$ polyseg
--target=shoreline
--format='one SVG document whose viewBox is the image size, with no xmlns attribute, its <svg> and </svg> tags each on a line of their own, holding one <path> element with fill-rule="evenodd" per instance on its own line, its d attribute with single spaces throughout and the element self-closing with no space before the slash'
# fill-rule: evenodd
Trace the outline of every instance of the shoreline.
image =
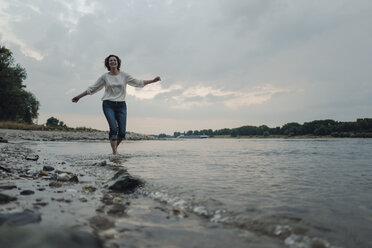
<svg viewBox="0 0 372 248">
<path fill-rule="evenodd" d="M 91 141 L 108 141 L 108 131 L 65 131 L 33 130 L 4 129 L 0 129 L 0 137 L 4 140 L 9 140 L 16 141 L 20 140 L 33 141 L 80 141 L 84 140 Z M 154 138 L 150 136 L 131 132 L 127 132 L 126 136 L 126 140 L 153 140 Z"/>
<path fill-rule="evenodd" d="M 141 247 L 224 247 L 228 246 L 239 247 L 245 247 L 250 244 L 254 247 L 284 247 L 281 240 L 265 237 L 246 231 L 242 232 L 241 236 L 236 236 L 236 230 L 225 227 L 221 224 L 211 222 L 206 218 L 153 199 L 142 193 L 141 188 L 146 186 L 146 181 L 130 174 L 125 167 L 125 163 L 130 157 L 123 155 L 98 155 L 94 157 L 86 157 L 82 155 L 54 155 L 48 152 L 46 147 L 38 144 L 54 144 L 48 141 L 72 141 L 85 140 L 75 136 L 68 139 L 55 137 L 54 131 L 45 136 L 45 131 L 37 132 L 8 132 L 4 136 L 4 130 L 0 130 L 0 136 L 8 139 L 9 143 L 0 143 L 0 247 L 20 247 L 31 240 L 41 247 L 47 243 L 52 247 L 62 247 L 57 243 L 66 242 L 64 247 L 94 248 Z M 140 190 L 131 190 L 115 191 L 111 187 L 124 178 L 143 182 L 134 187 Z M 104 135 L 92 141 L 108 140 L 104 131 Z M 81 243 L 76 245 L 76 239 Z M 56 240 L 51 242 L 51 237 Z M 19 240 L 19 236 L 25 237 Z"/>
</svg>

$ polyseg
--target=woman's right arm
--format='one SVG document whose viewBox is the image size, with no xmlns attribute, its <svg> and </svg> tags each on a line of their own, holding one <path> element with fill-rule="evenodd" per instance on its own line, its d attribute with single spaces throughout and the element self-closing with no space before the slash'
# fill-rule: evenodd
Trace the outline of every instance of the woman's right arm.
<svg viewBox="0 0 372 248">
<path fill-rule="evenodd" d="M 88 88 L 88 89 L 77 96 L 75 96 L 72 100 L 72 102 L 78 102 L 80 99 L 81 98 L 87 95 L 90 95 L 95 93 L 103 88 L 105 83 L 103 75 L 95 82 L 95 84 L 89 87 Z"/>
<path fill-rule="evenodd" d="M 80 99 L 81 98 L 87 95 L 88 94 L 87 91 L 85 91 L 83 92 L 77 96 L 76 96 L 72 99 L 72 103 L 73 102 L 77 103 Z"/>
</svg>

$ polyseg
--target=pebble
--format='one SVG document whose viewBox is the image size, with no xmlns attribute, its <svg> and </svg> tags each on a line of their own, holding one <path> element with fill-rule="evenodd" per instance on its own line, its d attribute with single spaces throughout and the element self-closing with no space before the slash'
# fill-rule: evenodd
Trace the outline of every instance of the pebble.
<svg viewBox="0 0 372 248">
<path fill-rule="evenodd" d="M 95 192 L 97 188 L 91 185 L 86 185 L 88 186 L 83 186 L 82 189 L 83 191 L 94 192 Z"/>
<path fill-rule="evenodd" d="M 57 177 L 58 182 L 59 181 L 68 181 L 70 179 L 70 175 L 66 173 L 63 173 L 61 174 Z"/>
<path fill-rule="evenodd" d="M 40 206 L 44 207 L 45 206 L 49 204 L 48 202 L 35 202 L 37 203 L 33 203 L 33 205 Z"/>
<path fill-rule="evenodd" d="M 28 155 L 24 158 L 27 160 L 37 161 L 39 159 L 39 155 Z"/>
<path fill-rule="evenodd" d="M 63 198 L 53 198 L 52 196 L 51 200 L 59 202 L 62 202 L 66 200 Z"/>
<path fill-rule="evenodd" d="M 113 203 L 119 203 L 123 201 L 123 198 L 119 197 L 115 197 L 113 200 Z"/>
<path fill-rule="evenodd" d="M 48 176 L 49 175 L 47 171 L 41 171 L 38 173 L 42 176 Z"/>
<path fill-rule="evenodd" d="M 11 171 L 11 170 L 2 166 L 0 166 L 0 170 L 10 173 Z"/>
<path fill-rule="evenodd" d="M 110 221 L 109 219 L 98 215 L 99 216 L 95 216 L 89 219 L 90 224 L 94 229 L 105 230 L 109 229 L 115 226 L 114 222 Z"/>
<path fill-rule="evenodd" d="M 58 182 L 59 181 L 69 182 L 73 182 L 78 183 L 79 181 L 77 176 L 72 174 L 67 173 L 63 173 L 61 174 L 57 177 Z"/>
<path fill-rule="evenodd" d="M 34 191 L 30 190 L 24 190 L 19 193 L 22 195 L 31 195 L 35 193 Z"/>
<path fill-rule="evenodd" d="M 50 166 L 44 166 L 43 169 L 43 171 L 51 171 L 55 170 L 54 167 Z"/>
<path fill-rule="evenodd" d="M 58 182 L 51 182 L 50 181 L 49 186 L 52 187 L 58 188 L 62 186 L 62 183 Z"/>
<path fill-rule="evenodd" d="M 188 217 L 188 214 L 182 209 L 178 208 L 174 207 L 176 208 L 173 208 L 173 213 L 179 217 L 182 218 Z"/>
<path fill-rule="evenodd" d="M 109 229 L 104 231 L 103 230 L 102 235 L 105 236 L 107 238 L 114 238 L 117 234 L 118 236 L 118 231 L 112 228 Z"/>
<path fill-rule="evenodd" d="M 17 188 L 17 186 L 15 185 L 0 185 L 0 189 L 5 190 L 9 190 Z"/>
<path fill-rule="evenodd" d="M 126 206 L 121 204 L 114 204 L 113 207 L 106 213 L 110 215 L 121 216 L 125 214 L 126 214 Z"/>
</svg>

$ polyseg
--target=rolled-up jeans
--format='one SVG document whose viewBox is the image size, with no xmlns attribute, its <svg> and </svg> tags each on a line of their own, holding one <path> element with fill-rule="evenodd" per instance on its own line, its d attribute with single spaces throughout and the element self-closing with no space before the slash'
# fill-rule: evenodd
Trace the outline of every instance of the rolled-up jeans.
<svg viewBox="0 0 372 248">
<path fill-rule="evenodd" d="M 104 100 L 102 104 L 103 110 L 103 111 L 108 122 L 110 131 L 109 132 L 109 139 L 112 141 L 121 140 L 125 139 L 126 129 L 127 110 L 126 103 L 125 101 L 116 102 L 114 101 Z"/>
</svg>

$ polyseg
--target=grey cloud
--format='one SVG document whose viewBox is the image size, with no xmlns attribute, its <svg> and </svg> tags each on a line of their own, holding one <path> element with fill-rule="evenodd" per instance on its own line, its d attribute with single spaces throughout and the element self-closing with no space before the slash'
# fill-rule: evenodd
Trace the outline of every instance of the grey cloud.
<svg viewBox="0 0 372 248">
<path fill-rule="evenodd" d="M 124 1 L 116 0 L 109 3 L 102 1 L 11 1 L 5 11 L 14 18 L 9 21 L 10 29 L 16 37 L 43 56 L 42 61 L 37 61 L 24 53 L 20 45 L 13 42 L 6 43 L 16 55 L 16 61 L 27 69 L 29 76 L 26 82 L 27 86 L 41 101 L 43 111 L 100 113 L 99 101 L 101 92 L 87 99 L 77 107 L 69 103 L 72 96 L 71 89 L 78 93 L 86 89 L 104 72 L 103 59 L 110 53 L 118 54 L 123 60 L 123 69 L 138 78 L 147 79 L 157 75 L 161 75 L 163 88 L 168 88 L 175 84 L 183 86 L 183 90 L 199 85 L 224 91 L 247 92 L 256 87 L 269 84 L 278 89 L 290 89 L 291 91 L 272 95 L 271 99 L 259 105 L 241 107 L 233 111 L 223 105 L 224 101 L 235 96 L 222 96 L 208 95 L 204 97 L 185 98 L 185 101 L 205 102 L 209 103 L 196 108 L 180 110 L 172 108 L 172 96 L 183 94 L 181 89 L 159 94 L 151 100 L 139 100 L 130 95 L 127 100 L 133 103 L 135 116 L 147 116 L 203 118 L 209 116 L 232 118 L 254 118 L 258 120 L 277 121 L 282 117 L 285 121 L 302 120 L 307 116 L 315 119 L 322 114 L 321 108 L 328 108 L 338 114 L 337 105 L 371 110 L 367 92 L 371 92 L 371 87 L 365 83 L 371 81 L 370 70 L 372 47 L 371 18 L 372 2 L 361 0 L 350 2 L 332 0 L 323 2 L 305 1 L 244 0 L 202 1 Z M 0 30 L 1 41 L 7 41 L 8 35 Z M 313 107 L 314 99 L 319 102 L 319 107 Z M 359 97 L 345 97 L 349 94 Z"/>
</svg>

